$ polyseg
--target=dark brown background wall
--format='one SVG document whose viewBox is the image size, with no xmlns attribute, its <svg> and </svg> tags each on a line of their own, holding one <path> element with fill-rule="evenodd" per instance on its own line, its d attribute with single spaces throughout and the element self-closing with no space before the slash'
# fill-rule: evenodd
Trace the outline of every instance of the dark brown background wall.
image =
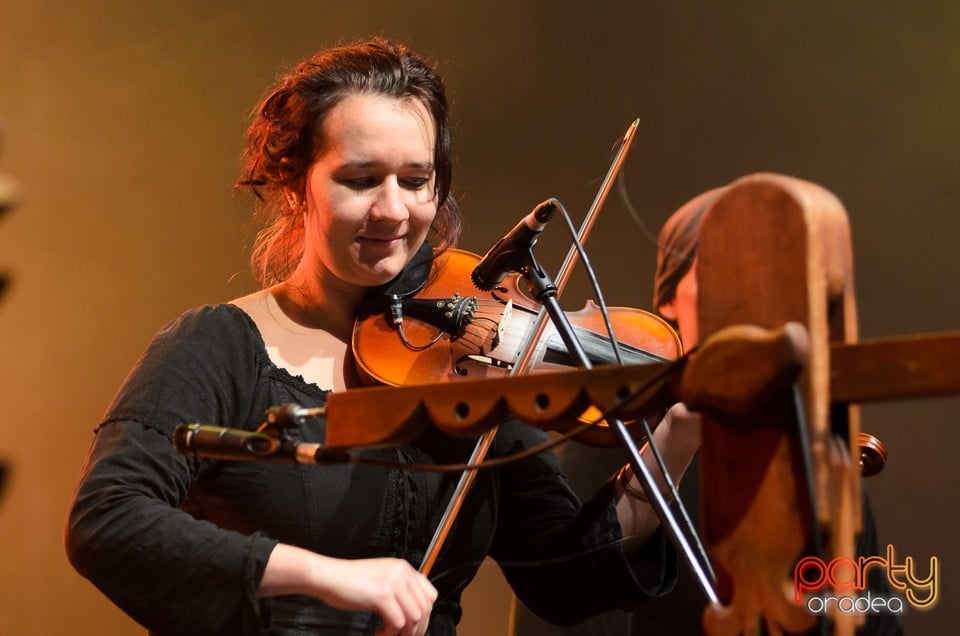
<svg viewBox="0 0 960 636">
<path fill-rule="evenodd" d="M 583 2 L 375 2 L 242 1 L 230 3 L 7 0 L 0 11 L 0 118 L 5 133 L 0 166 L 22 182 L 22 204 L 0 223 L 0 268 L 15 278 L 0 307 L 0 379 L 2 406 L 0 453 L 13 467 L 0 507 L 0 633 L 137 633 L 141 632 L 69 568 L 60 543 L 65 508 L 93 428 L 117 386 L 151 335 L 165 322 L 196 303 L 224 301 L 253 289 L 246 267 L 248 204 L 230 193 L 247 112 L 278 70 L 325 45 L 379 33 L 406 40 L 440 61 L 447 75 L 456 127 L 456 190 L 468 218 L 464 246 L 480 253 L 536 203 L 555 195 L 580 219 L 596 192 L 613 143 L 636 117 L 640 128 L 623 176 L 634 216 L 620 197 L 612 197 L 588 246 L 609 303 L 649 308 L 655 232 L 669 213 L 692 195 L 754 171 L 776 171 L 818 182 L 839 195 L 851 216 L 862 336 L 870 337 L 958 328 L 960 314 L 956 209 L 960 199 L 960 5 L 946 0 L 881 9 L 874 2 L 716 3 Z M 905 617 L 912 634 L 948 633 L 960 591 L 960 550 L 957 546 L 956 398 L 869 406 L 863 424 L 889 445 L 889 468 L 866 483 L 876 506 L 882 542 L 925 565 L 930 555 L 941 558 L 941 603 L 935 610 Z M 499 633 L 506 620 L 507 594 L 492 563 L 468 594 L 463 634 Z M 554 271 L 568 247 L 557 224 L 544 235 L 538 253 Z M 587 293 L 577 276 L 563 303 L 579 309 Z"/>
</svg>

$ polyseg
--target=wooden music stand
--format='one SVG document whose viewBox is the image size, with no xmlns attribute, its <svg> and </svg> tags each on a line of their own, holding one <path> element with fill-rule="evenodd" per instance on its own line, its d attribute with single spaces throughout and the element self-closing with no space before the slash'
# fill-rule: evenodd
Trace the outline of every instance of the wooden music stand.
<svg viewBox="0 0 960 636">
<path fill-rule="evenodd" d="M 844 208 L 834 195 L 815 184 L 776 174 L 754 174 L 734 182 L 707 211 L 702 224 L 697 265 L 699 332 L 703 338 L 728 325 L 746 323 L 771 329 L 790 320 L 805 324 L 811 340 L 808 364 L 799 382 L 799 400 L 783 399 L 763 415 L 746 422 L 718 414 L 704 413 L 701 458 L 702 537 L 717 574 L 720 606 L 707 607 L 703 626 L 709 635 L 807 633 L 817 628 L 817 618 L 793 597 L 793 568 L 799 556 L 816 548 L 816 537 L 823 532 L 822 558 L 854 557 L 854 541 L 860 522 L 860 484 L 856 461 L 859 415 L 857 406 L 830 401 L 831 346 L 858 340 L 849 228 Z M 851 634 L 860 617 L 838 613 L 829 617 L 832 634 Z M 797 402 L 806 417 L 797 417 Z"/>
</svg>

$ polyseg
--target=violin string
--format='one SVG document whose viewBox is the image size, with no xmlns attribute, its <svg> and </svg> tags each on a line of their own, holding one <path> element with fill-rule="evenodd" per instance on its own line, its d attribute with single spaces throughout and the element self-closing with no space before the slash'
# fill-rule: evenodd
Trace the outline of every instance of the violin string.
<svg viewBox="0 0 960 636">
<path fill-rule="evenodd" d="M 474 321 L 467 328 L 466 333 L 473 331 L 469 328 L 473 326 L 478 322 L 484 322 L 485 326 L 476 325 L 482 336 L 477 346 L 477 351 L 481 352 L 485 352 L 482 345 L 488 342 L 495 344 L 499 347 L 504 347 L 509 350 L 516 350 L 519 346 L 521 338 L 523 334 L 518 334 L 516 329 L 505 329 L 499 333 L 495 343 L 492 334 L 497 333 L 503 320 L 497 320 L 503 316 L 499 313 L 497 319 L 485 316 L 475 317 Z"/>
<path fill-rule="evenodd" d="M 478 304 L 485 307 L 490 306 L 495 306 L 502 311 L 505 304 L 503 301 L 497 299 L 477 297 L 474 297 Z M 515 310 L 533 315 L 537 315 L 538 311 L 518 304 L 513 304 L 512 307 Z"/>
<path fill-rule="evenodd" d="M 497 347 L 504 351 L 511 351 L 518 350 L 532 324 L 532 320 L 525 319 L 532 316 L 523 315 L 504 322 L 502 313 L 498 313 L 492 318 L 486 316 L 476 315 L 473 322 L 477 323 L 482 321 L 491 325 L 487 335 L 493 343 L 493 337 L 488 335 L 498 331 L 496 339 Z M 663 362 L 665 357 L 655 354 L 641 347 L 637 347 L 617 341 L 617 348 L 613 350 L 615 354 L 629 352 L 633 362 L 638 364 L 640 360 L 654 362 Z M 588 339 L 592 342 L 604 342 L 609 343 L 609 337 L 605 337 L 600 334 L 574 326 L 574 331 L 580 336 Z M 566 346 L 551 337 L 548 341 L 551 345 L 555 343 L 561 347 Z M 471 324 L 466 328 L 470 330 Z M 505 322 L 505 328 L 501 327 Z M 548 324 L 547 329 L 551 328 Z"/>
<path fill-rule="evenodd" d="M 479 350 L 484 342 L 489 331 L 489 329 L 478 325 L 472 329 L 472 324 L 458 337 L 450 341 L 453 345 L 469 350 Z"/>
</svg>

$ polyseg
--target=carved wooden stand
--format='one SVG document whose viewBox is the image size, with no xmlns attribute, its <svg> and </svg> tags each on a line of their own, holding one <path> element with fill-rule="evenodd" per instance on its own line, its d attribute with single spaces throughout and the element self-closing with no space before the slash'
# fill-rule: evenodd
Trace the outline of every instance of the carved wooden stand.
<svg viewBox="0 0 960 636">
<path fill-rule="evenodd" d="M 700 336 L 705 337 L 728 325 L 745 323 L 772 328 L 791 320 L 805 324 L 811 339 L 808 364 L 799 382 L 799 401 L 806 419 L 798 419 L 796 407 L 788 398 L 748 421 L 713 413 L 704 415 L 702 457 L 702 537 L 717 573 L 720 604 L 707 608 L 703 626 L 710 635 L 804 633 L 817 629 L 817 618 L 793 598 L 793 567 L 799 557 L 815 549 L 817 536 L 823 537 L 821 558 L 852 557 L 861 517 L 857 446 L 860 413 L 852 401 L 950 393 L 960 390 L 957 334 L 858 345 L 849 228 L 844 208 L 832 194 L 815 184 L 775 174 L 757 174 L 735 181 L 706 212 L 701 229 L 697 270 Z M 860 617 L 837 612 L 828 616 L 830 634 L 851 635 Z"/>
</svg>

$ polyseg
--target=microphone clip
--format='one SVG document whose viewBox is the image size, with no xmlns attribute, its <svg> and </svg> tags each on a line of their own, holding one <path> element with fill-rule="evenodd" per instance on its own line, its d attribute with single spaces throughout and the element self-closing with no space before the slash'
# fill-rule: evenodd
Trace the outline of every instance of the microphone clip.
<svg viewBox="0 0 960 636">
<path fill-rule="evenodd" d="M 528 278 L 528 271 L 534 276 L 542 276 L 542 270 L 536 262 L 532 251 L 538 240 L 541 233 L 559 207 L 559 202 L 552 198 L 541 203 L 525 217 L 487 252 L 471 273 L 471 278 L 475 286 L 482 291 L 489 291 L 498 286 L 509 272 L 518 272 Z"/>
</svg>

